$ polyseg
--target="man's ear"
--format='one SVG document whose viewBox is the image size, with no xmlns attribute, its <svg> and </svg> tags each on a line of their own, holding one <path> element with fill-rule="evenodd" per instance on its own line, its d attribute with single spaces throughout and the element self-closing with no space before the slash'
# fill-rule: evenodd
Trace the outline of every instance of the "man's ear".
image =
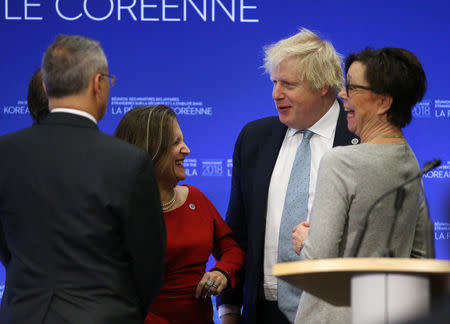
<svg viewBox="0 0 450 324">
<path fill-rule="evenodd" d="M 329 90 L 329 86 L 326 86 L 320 90 L 320 95 L 322 96 L 326 96 L 328 94 Z"/>
<path fill-rule="evenodd" d="M 96 95 L 101 91 L 102 87 L 101 81 L 102 75 L 100 73 L 96 73 L 92 80 L 93 86 L 93 90 Z"/>
<path fill-rule="evenodd" d="M 379 105 L 378 108 L 377 113 L 381 115 L 387 113 L 387 112 L 392 105 L 393 100 L 392 96 L 385 94 L 380 94 L 378 100 Z"/>
</svg>

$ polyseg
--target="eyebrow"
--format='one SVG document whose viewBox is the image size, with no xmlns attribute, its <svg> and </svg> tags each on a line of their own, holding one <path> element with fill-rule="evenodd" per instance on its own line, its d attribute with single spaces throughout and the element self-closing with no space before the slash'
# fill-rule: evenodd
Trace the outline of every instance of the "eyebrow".
<svg viewBox="0 0 450 324">
<path fill-rule="evenodd" d="M 275 81 L 280 82 L 282 83 L 296 85 L 300 84 L 300 82 L 295 80 L 293 81 L 292 81 L 285 79 L 272 79 L 272 81 L 277 80 Z"/>
</svg>

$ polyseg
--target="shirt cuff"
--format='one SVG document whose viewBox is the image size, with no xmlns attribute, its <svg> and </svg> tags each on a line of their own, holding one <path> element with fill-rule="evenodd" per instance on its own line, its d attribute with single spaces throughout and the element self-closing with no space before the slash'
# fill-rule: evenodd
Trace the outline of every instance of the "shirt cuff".
<svg viewBox="0 0 450 324">
<path fill-rule="evenodd" d="M 235 305 L 227 304 L 223 304 L 219 306 L 219 320 L 223 315 L 230 314 L 240 314 L 240 307 Z"/>
</svg>

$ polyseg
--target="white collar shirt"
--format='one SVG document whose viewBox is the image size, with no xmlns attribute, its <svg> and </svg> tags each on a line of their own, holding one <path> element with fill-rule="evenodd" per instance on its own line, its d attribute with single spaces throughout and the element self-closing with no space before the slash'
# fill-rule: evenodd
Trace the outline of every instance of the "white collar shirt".
<svg viewBox="0 0 450 324">
<path fill-rule="evenodd" d="M 64 108 L 54 108 L 49 112 L 52 113 L 69 113 L 77 115 L 82 116 L 89 119 L 95 123 L 96 124 L 97 124 L 97 120 L 90 114 L 88 112 L 76 109 Z"/>
<path fill-rule="evenodd" d="M 264 257 L 264 276 L 263 283 L 265 299 L 274 301 L 277 300 L 277 280 L 272 274 L 272 266 L 277 263 L 278 245 L 279 233 L 284 202 L 291 171 L 295 157 L 297 149 L 303 138 L 303 134 L 294 129 L 290 128 L 287 131 L 278 155 L 271 177 L 268 193 L 265 236 Z M 336 126 L 339 115 L 339 105 L 336 99 L 332 106 L 322 118 L 308 129 L 315 133 L 310 139 L 311 157 L 310 180 L 309 188 L 308 209 L 308 221 L 314 199 L 317 176 L 320 160 L 325 153 L 332 148 L 336 130 Z"/>
</svg>

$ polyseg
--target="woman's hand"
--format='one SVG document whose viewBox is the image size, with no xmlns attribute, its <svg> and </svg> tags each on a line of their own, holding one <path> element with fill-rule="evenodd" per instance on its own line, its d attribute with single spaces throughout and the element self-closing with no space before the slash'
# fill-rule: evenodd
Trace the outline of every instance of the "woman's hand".
<svg viewBox="0 0 450 324">
<path fill-rule="evenodd" d="M 306 239 L 307 239 L 310 225 L 308 221 L 306 221 L 301 223 L 294 227 L 292 231 L 292 246 L 295 252 L 299 255 Z"/>
<path fill-rule="evenodd" d="M 224 274 L 219 271 L 213 270 L 205 273 L 200 281 L 197 286 L 195 294 L 195 298 L 199 298 L 201 297 L 206 298 L 212 296 L 216 296 L 222 292 L 228 285 L 228 281 Z"/>
</svg>

